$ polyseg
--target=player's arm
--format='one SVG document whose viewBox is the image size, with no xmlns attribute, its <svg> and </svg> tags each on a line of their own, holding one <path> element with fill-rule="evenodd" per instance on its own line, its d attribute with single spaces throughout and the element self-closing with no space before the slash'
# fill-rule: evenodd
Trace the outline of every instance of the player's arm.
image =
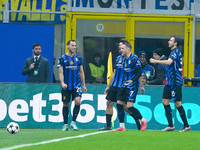
<svg viewBox="0 0 200 150">
<path fill-rule="evenodd" d="M 156 60 L 152 58 L 150 58 L 150 63 L 158 63 L 164 65 L 171 65 L 172 62 L 173 64 L 173 59 L 169 58 L 167 59 L 169 60 Z"/>
<path fill-rule="evenodd" d="M 64 83 L 64 78 L 63 71 L 63 67 L 61 66 L 59 66 L 59 78 L 61 85 L 63 89 L 66 89 L 68 85 Z"/>
<path fill-rule="evenodd" d="M 79 74 L 81 82 L 83 87 L 83 91 L 86 92 L 87 92 L 87 89 L 85 83 L 85 76 L 82 64 L 80 67 Z"/>
<path fill-rule="evenodd" d="M 105 95 L 107 95 L 108 91 L 113 80 L 114 76 L 116 72 L 116 69 L 114 69 L 114 70 L 111 77 L 110 81 L 107 86 L 104 92 Z"/>
<path fill-rule="evenodd" d="M 134 78 L 130 80 L 129 80 L 123 85 L 128 85 L 138 80 L 141 76 L 142 70 L 141 72 L 141 67 L 137 67 L 136 70 L 136 74 Z"/>
<path fill-rule="evenodd" d="M 114 70 L 111 77 L 110 82 L 108 85 L 109 88 L 113 80 L 114 74 L 115 76 L 116 69 L 114 69 Z"/>
</svg>

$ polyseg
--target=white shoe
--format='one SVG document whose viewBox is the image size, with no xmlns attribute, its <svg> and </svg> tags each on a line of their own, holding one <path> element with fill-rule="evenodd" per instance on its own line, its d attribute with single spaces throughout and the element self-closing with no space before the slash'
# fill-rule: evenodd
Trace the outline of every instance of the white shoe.
<svg viewBox="0 0 200 150">
<path fill-rule="evenodd" d="M 191 130 L 191 126 L 187 127 L 183 127 L 183 129 L 178 132 L 186 132 L 190 130 Z"/>
<path fill-rule="evenodd" d="M 162 131 L 174 131 L 175 130 L 175 126 L 172 127 L 168 126 L 167 127 L 161 130 Z"/>
<path fill-rule="evenodd" d="M 78 127 L 77 127 L 75 122 L 73 121 L 72 120 L 70 127 L 74 129 L 76 131 L 78 131 Z"/>
<path fill-rule="evenodd" d="M 64 124 L 62 128 L 62 131 L 68 131 L 68 124 Z"/>
</svg>

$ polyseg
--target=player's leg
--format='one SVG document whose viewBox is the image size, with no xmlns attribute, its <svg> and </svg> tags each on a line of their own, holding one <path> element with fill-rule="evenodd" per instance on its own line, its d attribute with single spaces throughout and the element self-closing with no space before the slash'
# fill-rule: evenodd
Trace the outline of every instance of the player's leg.
<svg viewBox="0 0 200 150">
<path fill-rule="evenodd" d="M 163 94 L 163 98 L 162 102 L 165 110 L 165 115 L 167 119 L 168 123 L 168 126 L 165 128 L 160 131 L 173 131 L 175 130 L 175 126 L 173 125 L 172 116 L 172 112 L 170 104 L 170 101 L 172 97 L 171 94 L 171 87 L 169 86 L 165 86 L 164 89 Z"/>
<path fill-rule="evenodd" d="M 77 89 L 73 90 L 72 97 L 73 100 L 74 98 L 75 104 L 73 110 L 72 123 L 71 121 L 70 127 L 74 129 L 74 130 L 78 130 L 78 127 L 76 125 L 76 123 L 75 123 L 80 110 L 81 99 L 82 95 L 82 91 L 80 87 Z"/>
<path fill-rule="evenodd" d="M 118 112 L 117 110 L 118 117 L 120 124 L 119 128 L 115 129 L 115 131 L 126 131 L 124 121 L 125 116 L 124 107 L 126 104 L 126 92 L 125 88 L 118 88 L 117 97 L 117 108 Z"/>
<path fill-rule="evenodd" d="M 117 92 L 117 88 L 112 86 L 111 86 L 106 97 L 106 98 L 108 101 L 107 100 L 106 115 L 106 125 L 102 128 L 98 129 L 101 130 L 112 130 L 111 125 L 111 121 L 113 113 L 113 106 L 114 102 L 118 101 L 117 100 L 116 98 Z"/>
<path fill-rule="evenodd" d="M 109 100 L 107 101 L 106 114 L 106 125 L 102 128 L 98 129 L 101 130 L 112 130 L 111 125 L 111 121 L 113 113 L 113 106 L 114 102 Z"/>
<path fill-rule="evenodd" d="M 113 101 L 109 101 L 108 99 L 107 103 L 106 114 L 106 125 L 108 130 L 112 129 L 111 128 L 111 121 L 113 114 L 113 108 L 114 102 Z"/>
<path fill-rule="evenodd" d="M 134 107 L 134 102 L 127 102 L 128 113 L 133 117 L 136 123 L 138 130 L 140 130 L 144 131 L 146 129 L 147 125 L 147 120 L 144 118 L 143 117 L 138 109 Z"/>
<path fill-rule="evenodd" d="M 175 105 L 177 109 L 179 112 L 181 118 L 184 124 L 183 128 L 181 128 L 183 129 L 179 131 L 181 132 L 186 132 L 190 130 L 191 130 L 191 128 L 188 123 L 187 118 L 186 116 L 184 107 L 182 105 L 182 101 L 181 103 L 182 99 L 182 88 L 181 86 L 177 86 L 175 89 L 175 90 L 174 94 L 175 93 L 173 98 L 174 98 Z"/>
<path fill-rule="evenodd" d="M 136 96 L 138 91 L 138 87 L 134 87 L 132 88 L 129 90 L 130 89 L 126 89 L 126 92 L 128 96 L 128 100 L 127 105 L 128 111 L 127 111 L 134 119 L 136 123 L 138 130 L 140 130 L 144 131 L 146 129 L 147 125 L 147 120 L 144 118 L 143 117 L 138 109 L 134 107 L 134 104 L 136 100 Z"/>
<path fill-rule="evenodd" d="M 67 131 L 68 129 L 68 122 L 69 110 L 68 110 L 70 99 L 70 91 L 66 90 L 62 90 L 61 92 L 62 96 L 63 107 L 62 111 L 64 123 L 64 126 L 62 127 L 62 131 Z"/>
<path fill-rule="evenodd" d="M 80 107 L 81 97 L 77 97 L 74 99 L 75 103 L 73 110 L 72 123 L 71 121 L 70 127 L 77 131 L 78 130 L 78 126 L 77 128 L 75 121 L 76 122 L 77 117 L 80 110 Z"/>
<path fill-rule="evenodd" d="M 124 109 L 125 102 L 120 100 L 118 100 L 117 103 L 118 116 L 120 124 L 119 128 L 118 128 L 113 131 L 126 131 L 124 121 L 125 114 Z"/>
</svg>

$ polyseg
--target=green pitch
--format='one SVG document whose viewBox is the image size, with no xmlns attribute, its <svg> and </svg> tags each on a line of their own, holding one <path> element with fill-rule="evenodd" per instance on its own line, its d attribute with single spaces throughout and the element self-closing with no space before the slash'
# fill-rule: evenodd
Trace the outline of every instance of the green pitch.
<svg viewBox="0 0 200 150">
<path fill-rule="evenodd" d="M 170 132 L 152 131 L 146 131 L 128 130 L 125 132 L 116 131 L 106 132 L 101 133 L 97 130 L 83 129 L 78 130 L 80 131 L 75 131 L 71 130 L 64 132 L 61 131 L 61 129 L 21 129 L 18 133 L 13 135 L 8 133 L 5 128 L 0 128 L 0 149 L 12 147 L 21 145 L 22 147 L 17 149 L 20 150 L 80 150 L 129 150 L 133 149 L 138 150 L 153 150 L 196 150 L 200 148 L 200 142 L 199 144 L 200 135 L 200 131 L 190 131 L 185 133 L 181 133 L 177 131 Z M 42 145 L 37 143 L 45 141 Z M 27 148 L 26 144 L 31 144 Z M 98 134 L 89 135 L 93 133 L 97 133 Z M 80 135 L 85 135 L 84 137 L 80 137 Z M 47 144 L 46 141 L 51 141 Z M 37 145 L 33 145 L 34 142 Z M 57 141 L 54 140 L 57 139 Z"/>
</svg>

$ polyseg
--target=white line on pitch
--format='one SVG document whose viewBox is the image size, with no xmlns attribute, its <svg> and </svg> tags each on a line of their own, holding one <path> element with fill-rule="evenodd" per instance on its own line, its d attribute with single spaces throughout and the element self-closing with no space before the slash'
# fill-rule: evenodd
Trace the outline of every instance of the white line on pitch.
<svg viewBox="0 0 200 150">
<path fill-rule="evenodd" d="M 64 140 L 72 139 L 85 137 L 88 136 L 102 133 L 109 132 L 111 131 L 101 131 L 99 132 L 98 132 L 86 134 L 81 135 L 72 137 L 68 137 L 57 139 L 50 140 L 36 143 L 26 144 L 19 145 L 11 147 L 5 148 L 0 149 L 1 150 L 11 150 L 19 148 L 27 147 L 32 146 L 46 144 L 56 142 L 58 142 Z"/>
</svg>

